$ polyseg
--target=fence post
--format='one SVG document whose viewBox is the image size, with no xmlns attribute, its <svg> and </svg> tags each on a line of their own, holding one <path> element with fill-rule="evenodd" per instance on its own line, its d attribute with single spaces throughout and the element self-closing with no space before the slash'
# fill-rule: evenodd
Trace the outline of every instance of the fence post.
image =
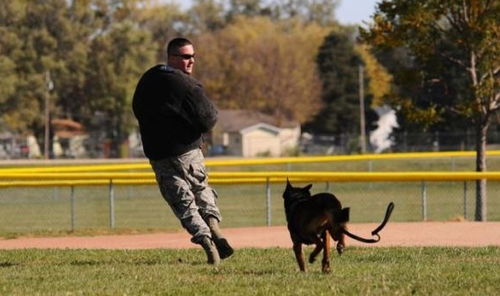
<svg viewBox="0 0 500 296">
<path fill-rule="evenodd" d="M 330 192 L 330 188 L 331 190 L 330 186 L 330 182 L 328 181 L 327 180 L 325 190 L 326 192 Z"/>
<path fill-rule="evenodd" d="M 266 201 L 267 219 L 267 226 L 271 226 L 271 191 L 269 178 L 266 178 Z"/>
<path fill-rule="evenodd" d="M 427 188 L 425 180 L 424 182 L 423 180 L 421 184 L 421 188 L 422 194 L 421 192 L 422 208 L 422 217 L 423 221 L 427 221 Z"/>
<path fill-rule="evenodd" d="M 109 218 L 110 228 L 115 228 L 115 221 L 114 202 L 114 188 L 113 184 L 112 179 L 110 179 L 109 190 Z"/>
<path fill-rule="evenodd" d="M 70 194 L 71 212 L 71 231 L 73 232 L 75 229 L 75 223 L 76 219 L 75 214 L 75 199 L 74 190 L 74 186 L 71 186 L 70 189 Z"/>
<path fill-rule="evenodd" d="M 463 203 L 464 219 L 467 220 L 467 182 L 465 179 L 464 184 L 464 190 Z"/>
</svg>

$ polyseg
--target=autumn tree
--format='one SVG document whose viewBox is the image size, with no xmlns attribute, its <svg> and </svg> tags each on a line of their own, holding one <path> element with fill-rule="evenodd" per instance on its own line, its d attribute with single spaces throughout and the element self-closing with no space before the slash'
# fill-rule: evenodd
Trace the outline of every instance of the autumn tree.
<svg viewBox="0 0 500 296">
<path fill-rule="evenodd" d="M 328 30 L 317 25 L 305 25 L 296 20 L 290 20 L 286 22 L 272 22 L 269 18 L 257 17 L 253 18 L 239 17 L 231 24 L 216 32 L 207 33 L 197 38 L 196 42 L 199 46 L 197 50 L 199 67 L 195 69 L 195 74 L 204 84 L 208 92 L 216 102 L 219 108 L 228 109 L 247 109 L 260 111 L 274 116 L 278 123 L 286 119 L 304 122 L 317 112 L 320 102 L 320 85 L 314 60 L 319 46 Z"/>
<path fill-rule="evenodd" d="M 500 69 L 499 52 L 500 26 L 497 19 L 500 14 L 500 2 L 492 0 L 422 0 L 418 1 L 396 0 L 384 0 L 379 3 L 371 25 L 363 33 L 364 39 L 378 49 L 402 47 L 412 58 L 420 71 L 415 73 L 411 80 L 414 84 L 426 85 L 430 95 L 400 98 L 399 107 L 403 110 L 411 110 L 416 114 L 421 114 L 427 122 L 442 120 L 442 113 L 451 111 L 472 124 L 476 130 L 476 171 L 481 172 L 486 171 L 486 154 L 487 134 L 491 119 L 500 106 L 499 75 Z M 486 204 L 486 180 L 479 180 L 476 184 L 476 220 L 485 221 L 487 217 Z M 456 95 L 450 96 L 434 95 L 436 87 L 447 87 Z M 452 75 L 456 80 L 449 80 Z"/>
</svg>

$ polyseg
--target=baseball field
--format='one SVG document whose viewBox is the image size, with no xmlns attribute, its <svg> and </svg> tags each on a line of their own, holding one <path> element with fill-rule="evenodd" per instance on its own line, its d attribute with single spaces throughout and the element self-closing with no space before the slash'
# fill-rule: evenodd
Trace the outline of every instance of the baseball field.
<svg viewBox="0 0 500 296">
<path fill-rule="evenodd" d="M 319 263 L 307 264 L 307 273 L 299 273 L 284 222 L 279 183 L 272 186 L 271 226 L 266 226 L 266 212 L 263 186 L 228 186 L 217 188 L 220 194 L 219 203 L 225 218 L 222 225 L 228 238 L 236 249 L 235 254 L 217 267 L 206 265 L 203 249 L 190 243 L 187 234 L 180 230 L 176 218 L 169 216 L 168 209 L 154 187 L 125 187 L 116 191 L 116 230 L 102 230 L 108 223 L 105 189 L 77 188 L 74 221 L 69 215 L 68 194 L 65 190 L 41 189 L 31 190 L 9 189 L 1 192 L 0 239 L 0 295 L 498 295 L 500 288 L 500 222 L 470 222 L 474 206 L 472 185 L 465 191 L 462 183 L 428 184 L 428 222 L 422 222 L 422 184 L 412 183 L 389 184 L 383 183 L 332 184 L 332 189 L 352 210 L 353 218 L 349 228 L 358 234 L 367 236 L 380 220 L 388 200 L 396 202 L 393 218 L 381 233 L 382 239 L 379 244 L 369 245 L 348 241 L 345 254 L 331 257 L 332 272 L 323 274 Z M 498 181 L 489 185 L 488 216 L 491 221 L 499 221 Z M 325 184 L 317 183 L 312 191 L 317 192 L 325 190 Z M 420 162 L 412 165 L 402 164 L 407 170 L 414 170 Z M 452 162 L 454 169 L 461 167 L 460 163 Z M 75 229 L 68 231 L 71 220 Z M 438 170 L 450 169 L 439 165 Z M 308 247 L 305 256 L 313 249 Z M 326 170 L 336 169 L 330 165 Z M 470 161 L 463 165 L 468 168 Z"/>
</svg>

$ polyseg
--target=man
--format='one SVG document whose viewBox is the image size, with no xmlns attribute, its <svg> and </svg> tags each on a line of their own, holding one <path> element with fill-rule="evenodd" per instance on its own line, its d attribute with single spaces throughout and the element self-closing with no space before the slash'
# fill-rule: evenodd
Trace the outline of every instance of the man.
<svg viewBox="0 0 500 296">
<path fill-rule="evenodd" d="M 182 225 L 192 236 L 191 241 L 202 246 L 207 255 L 207 263 L 217 265 L 223 259 L 232 255 L 233 250 L 222 234 L 218 225 L 221 220 L 221 215 L 216 203 L 217 194 L 208 184 L 203 155 L 200 148 L 202 144 L 202 134 L 211 130 L 217 119 L 217 110 L 205 93 L 200 83 L 191 77 L 195 60 L 195 52 L 191 42 L 183 38 L 175 38 L 169 42 L 167 49 L 167 65 L 157 65 L 145 72 L 138 83 L 133 99 L 133 111 L 139 123 L 144 152 L 149 159 L 162 195 L 180 221 Z"/>
</svg>

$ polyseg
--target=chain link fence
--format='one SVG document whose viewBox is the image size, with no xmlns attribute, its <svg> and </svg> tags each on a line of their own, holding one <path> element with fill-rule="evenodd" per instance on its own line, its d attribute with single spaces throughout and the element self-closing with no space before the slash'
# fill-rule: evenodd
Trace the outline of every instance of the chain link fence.
<svg viewBox="0 0 500 296">
<path fill-rule="evenodd" d="M 0 191 L 0 234 L 13 233 L 58 232 L 108 229 L 121 230 L 176 230 L 181 228 L 179 221 L 175 218 L 154 184 L 141 186 L 116 186 L 111 188 L 104 186 L 88 186 L 43 188 L 5 188 Z M 392 201 L 397 205 L 391 220 L 402 222 L 425 221 L 451 221 L 474 220 L 475 202 L 475 189 L 474 182 L 347 182 L 337 183 L 317 182 L 313 184 L 312 193 L 333 192 L 345 207 L 351 207 L 351 222 L 380 222 L 388 203 Z M 282 194 L 285 184 L 272 184 L 268 187 L 262 183 L 254 185 L 213 185 L 219 194 L 218 202 L 223 215 L 222 227 L 242 227 L 286 224 L 283 207 Z M 488 212 L 487 216 L 489 221 L 500 221 L 500 182 L 490 181 L 488 185 Z M 308 185 L 299 183 L 293 185 L 300 186 Z"/>
</svg>

